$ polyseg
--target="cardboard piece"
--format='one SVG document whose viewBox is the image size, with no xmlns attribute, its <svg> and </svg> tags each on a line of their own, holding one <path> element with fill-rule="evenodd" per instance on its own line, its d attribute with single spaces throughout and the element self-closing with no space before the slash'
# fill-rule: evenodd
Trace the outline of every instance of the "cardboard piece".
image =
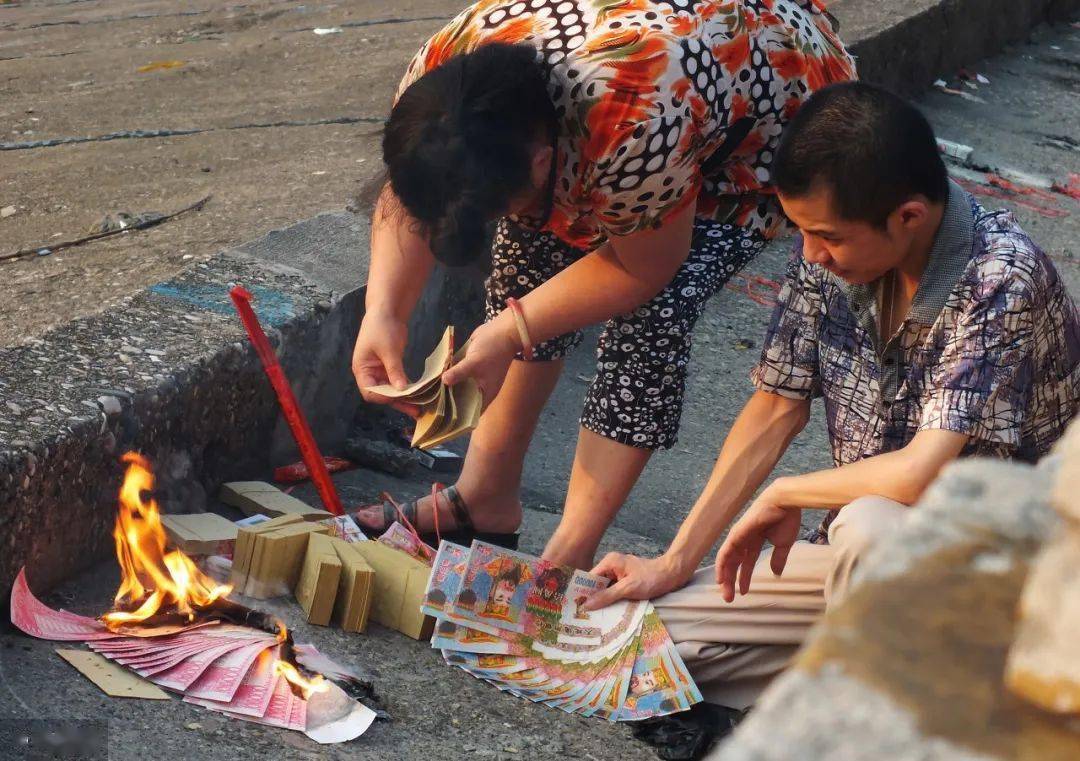
<svg viewBox="0 0 1080 761">
<path fill-rule="evenodd" d="M 296 598 L 306 613 L 308 622 L 318 625 L 325 626 L 329 624 L 338 590 L 342 567 L 331 537 L 315 533 L 309 533 L 307 539 L 307 547 L 300 574 L 295 590 Z"/>
<path fill-rule="evenodd" d="M 430 639 L 435 619 L 422 613 L 419 606 L 423 600 L 431 569 L 422 562 L 398 550 L 374 541 L 352 543 L 350 547 L 361 554 L 375 572 L 375 590 L 370 615 L 373 620 L 417 640 Z"/>
<path fill-rule="evenodd" d="M 234 523 L 219 515 L 211 513 L 181 515 L 162 514 L 161 519 L 162 525 L 171 544 L 189 556 L 216 555 L 232 556 L 238 529 Z"/>
<path fill-rule="evenodd" d="M 332 516 L 330 512 L 311 506 L 304 502 L 283 492 L 275 486 L 265 482 L 246 481 L 224 483 L 219 492 L 219 498 L 223 503 L 236 507 L 249 516 L 260 513 L 272 517 L 284 515 L 296 515 L 306 520 L 321 520 Z"/>
<path fill-rule="evenodd" d="M 307 548 L 308 538 L 310 533 L 330 534 L 330 527 L 319 523 L 308 522 L 295 515 L 286 515 L 246 528 L 239 528 L 234 553 L 231 582 L 238 593 L 261 599 L 282 595 L 295 588 L 299 578 Z"/>
<path fill-rule="evenodd" d="M 421 379 L 400 390 L 388 385 L 369 387 L 370 391 L 417 406 L 419 411 L 411 444 L 416 449 L 427 449 L 449 441 L 473 430 L 479 422 L 483 400 L 478 386 L 471 378 L 452 386 L 445 386 L 441 381 L 442 372 L 464 357 L 468 342 L 453 354 L 454 331 L 451 325 L 446 330 L 440 343 L 427 359 Z"/>
<path fill-rule="evenodd" d="M 96 652 L 68 649 L 57 649 L 56 652 L 109 696 L 157 700 L 170 700 L 169 695 L 160 688 L 138 675 L 107 659 Z"/>
<path fill-rule="evenodd" d="M 355 549 L 356 544 L 334 537 L 330 540 L 341 564 L 341 572 L 333 614 L 333 621 L 346 631 L 362 632 L 366 630 L 375 590 L 375 571 L 360 552 Z"/>
</svg>

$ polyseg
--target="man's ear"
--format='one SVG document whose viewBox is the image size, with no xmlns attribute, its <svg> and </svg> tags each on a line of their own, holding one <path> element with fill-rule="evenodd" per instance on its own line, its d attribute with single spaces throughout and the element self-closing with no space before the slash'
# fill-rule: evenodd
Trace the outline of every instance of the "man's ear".
<svg viewBox="0 0 1080 761">
<path fill-rule="evenodd" d="M 902 228 L 911 231 L 920 227 L 929 216 L 929 203 L 927 199 L 917 196 L 906 201 L 893 212 L 894 217 Z"/>
<path fill-rule="evenodd" d="M 543 147 L 538 147 L 533 151 L 530 171 L 532 186 L 537 189 L 542 189 L 546 187 L 550 175 L 551 163 L 554 159 L 554 152 L 552 146 L 548 145 L 541 146 Z"/>
</svg>

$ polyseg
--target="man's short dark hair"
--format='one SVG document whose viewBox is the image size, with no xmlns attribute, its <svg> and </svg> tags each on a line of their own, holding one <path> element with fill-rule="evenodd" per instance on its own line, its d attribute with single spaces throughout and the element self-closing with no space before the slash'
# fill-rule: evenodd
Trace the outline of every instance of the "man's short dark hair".
<svg viewBox="0 0 1080 761">
<path fill-rule="evenodd" d="M 915 107 L 896 95 L 880 87 L 860 82 L 848 82 L 828 86 L 812 95 L 796 114 L 784 131 L 771 168 L 772 183 L 782 195 L 798 198 L 808 193 L 819 183 L 830 190 L 837 213 L 843 218 L 884 227 L 888 216 L 901 204 L 916 194 L 921 194 L 933 202 L 944 202 L 948 193 L 948 176 L 929 123 Z"/>
</svg>

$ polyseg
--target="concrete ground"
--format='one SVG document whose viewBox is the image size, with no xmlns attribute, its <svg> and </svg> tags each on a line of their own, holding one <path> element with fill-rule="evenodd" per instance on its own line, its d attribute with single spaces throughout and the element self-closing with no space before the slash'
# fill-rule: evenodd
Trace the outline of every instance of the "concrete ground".
<svg viewBox="0 0 1080 761">
<path fill-rule="evenodd" d="M 89 32 L 77 25 L 29 28 L 47 16 L 89 18 L 175 11 L 172 3 L 88 3 L 0 10 L 0 57 L 24 55 L 0 69 L 5 92 L 20 90 L 0 106 L 6 117 L 18 116 L 20 135 L 3 135 L 5 142 L 82 133 L 71 114 L 96 109 L 102 132 L 135 128 L 185 127 L 381 113 L 401 63 L 435 22 L 388 25 L 370 37 L 362 26 L 324 37 L 292 30 L 363 18 L 356 3 L 314 9 L 294 3 L 257 3 L 209 12 L 208 2 L 185 5 L 194 15 L 103 21 Z M 359 175 L 357 160 L 373 155 L 368 125 L 235 130 L 167 140 L 125 140 L 2 153 L 6 171 L 0 177 L 0 207 L 13 202 L 19 213 L 2 221 L 4 246 L 33 244 L 58 232 L 75 233 L 108 210 L 170 209 L 216 189 L 222 205 L 151 233 L 17 264 L 4 271 L 4 284 L 13 283 L 0 326 L 5 341 L 43 329 L 59 301 L 64 317 L 96 308 L 114 295 L 153 281 L 183 265 L 183 254 L 198 256 L 343 201 Z M 106 698 L 52 653 L 54 645 L 7 633 L 0 642 L 0 720 L 34 717 L 94 717 L 110 719 L 112 757 L 124 759 L 166 754 L 199 759 L 293 758 L 653 758 L 650 751 L 628 737 L 628 729 L 556 714 L 503 695 L 464 674 L 444 667 L 427 647 L 376 627 L 364 637 L 304 626 L 292 601 L 269 606 L 330 656 L 377 671 L 377 686 L 394 721 L 377 724 L 358 742 L 325 749 L 297 734 L 231 721 L 181 703 L 128 702 Z M 974 92 L 985 104 L 933 92 L 920 101 L 942 137 L 975 146 L 977 161 L 1059 180 L 1080 169 L 1080 76 L 1080 30 L 1068 25 L 1040 32 L 1034 43 L 976 67 L 991 80 Z M 759 348 L 770 309 L 747 296 L 745 277 L 712 301 L 695 336 L 694 367 L 679 445 L 655 458 L 610 533 L 605 548 L 658 552 L 673 534 L 707 477 L 717 448 L 750 388 L 746 377 Z M 592 373 L 590 352 L 583 349 L 570 361 L 526 463 L 526 550 L 537 551 L 558 518 L 585 381 Z M 1080 260 L 1076 246 L 1080 204 L 1062 194 L 1048 200 L 1029 194 L 1019 197 L 1025 206 L 983 195 L 984 205 L 1012 205 L 1026 228 L 1047 248 L 1075 296 L 1080 298 Z M 86 614 L 106 608 L 116 583 L 115 566 L 107 563 L 61 587 L 45 600 Z M 830 458 L 819 409 L 781 464 L 783 473 L 827 466 Z M 357 470 L 338 479 L 346 503 L 366 502 L 384 487 L 404 496 L 429 488 L 418 480 L 403 483 Z M 237 109 L 224 90 L 260 78 L 293 88 L 306 103 L 274 101 L 270 85 L 260 90 L 266 99 Z M 786 246 L 777 243 L 743 273 L 760 277 L 754 291 L 768 297 L 783 268 Z M 345 59 L 380 68 L 362 92 L 336 76 L 349 69 Z M 444 14 L 449 3 L 426 0 L 396 6 L 395 16 Z M 134 67 L 170 57 L 192 62 L 183 68 L 139 76 Z M 81 53 L 42 61 L 40 55 L 90 49 L 101 65 L 79 67 Z M 196 115 L 182 109 L 182 99 L 208 95 L 214 103 Z M 121 170 L 156 166 L 136 183 Z M 115 106 L 134 90 L 140 95 L 123 109 Z M 378 46 L 379 56 L 361 55 L 361 45 Z M 151 87 L 138 77 L 157 77 Z"/>
<path fill-rule="evenodd" d="M 390 4 L 350 0 L 311 4 L 300 0 L 251 0 L 231 3 L 197 0 L 180 4 L 166 0 L 23 0 L 0 8 L 0 209 L 14 206 L 15 214 L 0 219 L 0 254 L 80 237 L 107 214 L 176 211 L 211 193 L 214 199 L 201 211 L 135 236 L 124 236 L 0 266 L 5 289 L 0 308 L 0 346 L 21 342 L 65 321 L 107 308 L 121 297 L 170 277 L 192 262 L 327 209 L 344 207 L 378 172 L 379 129 L 404 68 L 422 42 L 466 4 L 463 0 L 404 0 Z M 101 140 L 107 134 L 192 129 L 197 134 Z M 89 142 L 33 147 L 36 142 L 91 137 Z M 140 72 L 139 68 L 177 62 L 179 67 Z M 341 33 L 316 35 L 316 29 L 339 28 Z"/>
<path fill-rule="evenodd" d="M 168 278 L 192 262 L 327 209 L 340 208 L 376 171 L 378 130 L 404 66 L 423 40 L 463 6 L 462 0 L 406 0 L 392 4 L 356 1 L 314 4 L 293 0 L 259 0 L 229 4 L 205 0 L 177 4 L 168 0 L 31 2 L 0 8 L 0 148 L 66 137 L 92 137 L 137 130 L 207 130 L 196 135 L 143 139 L 133 138 L 1 151 L 0 208 L 15 206 L 16 214 L 0 220 L 0 253 L 77 237 L 109 213 L 171 212 L 212 193 L 213 199 L 204 210 L 140 235 L 120 237 L 3 266 L 4 298 L 0 308 L 0 346 L 39 334 L 57 323 L 105 308 L 119 297 Z M 173 60 L 183 66 L 141 73 L 139 67 Z M 342 28 L 339 34 L 315 35 L 313 28 Z M 287 120 L 311 126 L 258 127 Z M 321 123 L 353 119 L 356 123 Z"/>
</svg>

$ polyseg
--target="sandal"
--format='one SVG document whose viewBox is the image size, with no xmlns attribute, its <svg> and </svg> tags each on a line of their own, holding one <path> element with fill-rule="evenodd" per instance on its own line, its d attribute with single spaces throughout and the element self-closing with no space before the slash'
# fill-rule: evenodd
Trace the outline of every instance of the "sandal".
<svg viewBox="0 0 1080 761">
<path fill-rule="evenodd" d="M 731 733 L 747 712 L 707 703 L 698 703 L 688 711 L 672 714 L 662 717 L 635 722 L 631 729 L 635 738 L 653 747 L 659 757 L 667 761 L 697 761 L 705 756 L 715 741 Z"/>
<path fill-rule="evenodd" d="M 507 533 L 478 531 L 473 525 L 467 505 L 455 486 L 450 486 L 438 492 L 436 484 L 432 491 L 432 495 L 435 502 L 435 532 L 419 534 L 420 539 L 430 546 L 437 548 L 441 539 L 468 547 L 474 539 L 514 550 L 518 548 L 520 533 L 516 532 Z M 383 518 L 383 532 L 395 521 L 406 523 L 410 529 L 417 524 L 418 508 L 418 499 L 397 506 L 390 498 L 382 502 Z M 438 507 L 437 500 L 440 495 L 447 500 L 457 525 L 454 529 L 444 532 L 438 530 Z"/>
</svg>

